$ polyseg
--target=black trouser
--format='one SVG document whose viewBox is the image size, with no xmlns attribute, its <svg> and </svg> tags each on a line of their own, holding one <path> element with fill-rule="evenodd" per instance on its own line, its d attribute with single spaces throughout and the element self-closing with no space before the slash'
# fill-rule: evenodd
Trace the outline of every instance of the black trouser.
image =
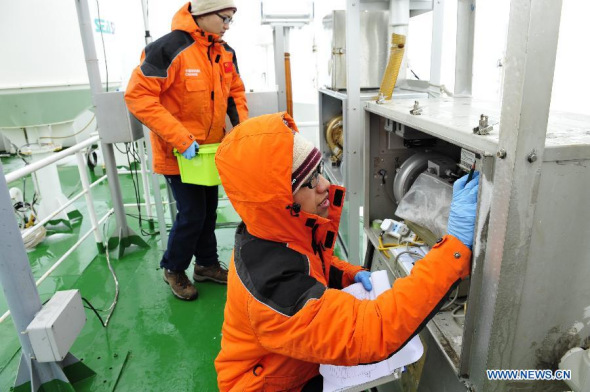
<svg viewBox="0 0 590 392">
<path fill-rule="evenodd" d="M 177 212 L 176 219 L 169 234 L 167 249 L 160 263 L 160 267 L 175 271 L 184 271 L 189 267 L 192 257 L 195 256 L 197 265 L 206 266 L 212 265 L 218 262 L 217 243 L 215 234 L 216 212 L 218 201 L 218 186 L 205 186 L 182 183 L 179 175 L 166 175 L 166 180 L 170 186 L 176 203 Z"/>
<path fill-rule="evenodd" d="M 306 383 L 301 392 L 322 392 L 323 390 L 323 378 L 321 375 L 317 375 Z"/>
</svg>

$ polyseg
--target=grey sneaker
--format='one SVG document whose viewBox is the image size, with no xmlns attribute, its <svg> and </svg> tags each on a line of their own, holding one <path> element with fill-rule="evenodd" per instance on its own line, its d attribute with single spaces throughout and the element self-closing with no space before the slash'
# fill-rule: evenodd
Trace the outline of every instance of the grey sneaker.
<svg viewBox="0 0 590 392">
<path fill-rule="evenodd" d="M 170 287 L 173 293 L 177 298 L 188 301 L 191 301 L 196 299 L 198 295 L 198 292 L 196 288 L 188 278 L 184 271 L 178 272 L 164 269 L 164 280 Z"/>
<path fill-rule="evenodd" d="M 227 284 L 227 280 L 228 270 L 224 268 L 218 263 L 211 266 L 204 267 L 195 264 L 194 270 L 193 279 L 200 282 L 203 281 L 208 280 L 222 284 Z"/>
</svg>

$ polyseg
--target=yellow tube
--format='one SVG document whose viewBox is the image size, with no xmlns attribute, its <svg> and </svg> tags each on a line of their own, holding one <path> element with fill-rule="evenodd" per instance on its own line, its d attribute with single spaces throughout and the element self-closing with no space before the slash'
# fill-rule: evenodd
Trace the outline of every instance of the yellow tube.
<svg viewBox="0 0 590 392">
<path fill-rule="evenodd" d="M 391 99 L 397 79 L 402 61 L 404 52 L 406 36 L 393 33 L 392 36 L 392 43 L 389 61 L 383 77 L 379 93 L 380 98 L 382 95 L 384 99 Z"/>
</svg>

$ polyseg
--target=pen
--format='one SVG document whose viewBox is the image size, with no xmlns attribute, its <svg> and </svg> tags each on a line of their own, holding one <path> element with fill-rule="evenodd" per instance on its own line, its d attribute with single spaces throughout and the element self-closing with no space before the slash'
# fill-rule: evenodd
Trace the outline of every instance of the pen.
<svg viewBox="0 0 590 392">
<path fill-rule="evenodd" d="M 474 162 L 468 174 L 468 175 L 467 179 L 466 184 L 470 182 L 472 179 L 474 174 L 475 168 L 475 162 Z"/>
</svg>

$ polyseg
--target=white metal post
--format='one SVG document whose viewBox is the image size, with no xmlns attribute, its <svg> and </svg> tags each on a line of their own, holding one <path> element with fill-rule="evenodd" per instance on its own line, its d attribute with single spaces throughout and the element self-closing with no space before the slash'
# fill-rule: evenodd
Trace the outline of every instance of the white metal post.
<svg viewBox="0 0 590 392">
<path fill-rule="evenodd" d="M 91 190 L 85 161 L 82 152 L 78 151 L 76 154 L 77 161 L 82 187 L 85 197 L 87 207 L 94 234 L 95 239 L 99 253 L 104 253 L 106 249 L 105 250 L 102 234 L 98 225 L 98 221 L 94 207 L 92 196 L 90 192 Z"/>
<path fill-rule="evenodd" d="M 444 0 L 433 0 L 433 10 L 432 33 L 431 53 L 430 72 L 430 84 L 429 91 L 435 96 L 439 96 L 442 82 L 441 77 L 443 45 L 444 21 Z"/>
<path fill-rule="evenodd" d="M 111 143 L 101 142 L 101 148 L 105 161 L 109 187 L 110 191 L 117 224 L 114 234 L 108 242 L 109 249 L 117 248 L 117 257 L 122 257 L 125 248 L 133 244 L 143 247 L 148 247 L 147 243 L 133 232 L 133 230 L 128 226 L 123 205 L 121 192 L 116 165 L 113 146 Z M 91 23 L 90 13 L 87 0 L 75 0 L 78 19 L 86 63 L 90 86 L 94 103 L 96 95 L 102 93 L 102 85 L 92 30 Z M 97 122 L 100 129 L 103 119 L 97 117 Z"/>
<path fill-rule="evenodd" d="M 472 92 L 473 62 L 474 35 L 475 23 L 476 0 L 458 0 L 457 7 L 456 55 L 455 74 L 455 83 L 454 94 L 456 97 L 465 96 L 471 96 Z"/>
<path fill-rule="evenodd" d="M 146 207 L 146 213 L 149 218 L 148 222 L 149 222 L 150 229 L 153 229 L 153 215 L 151 205 L 151 201 L 149 185 L 148 178 L 148 171 L 147 167 L 145 150 L 140 140 L 137 144 L 138 150 L 138 154 L 140 159 L 140 163 L 142 180 L 144 194 L 144 198 Z"/>
<path fill-rule="evenodd" d="M 287 111 L 286 92 L 286 83 L 285 76 L 286 78 L 284 56 L 286 44 L 285 43 L 285 31 L 288 27 L 281 25 L 273 25 L 273 36 L 275 67 L 275 78 L 278 89 L 278 107 L 279 111 Z"/>
<path fill-rule="evenodd" d="M 152 171 L 151 173 L 152 187 L 154 196 L 160 236 L 161 249 L 165 251 L 167 248 L 168 236 L 166 227 L 166 223 L 162 200 L 162 194 L 160 188 L 160 182 L 157 174 Z M 149 132 L 152 132 L 147 127 L 143 126 L 146 150 L 150 162 L 153 162 L 152 157 L 151 142 Z M 170 189 L 166 181 L 166 189 Z M 174 221 L 174 215 L 171 220 Z"/>
<path fill-rule="evenodd" d="M 358 33 L 360 29 L 360 0 L 347 0 L 346 17 L 346 50 L 345 54 L 346 60 L 347 106 L 344 115 L 345 121 L 344 156 L 343 161 L 345 165 L 344 182 L 347 188 L 348 213 L 349 217 L 348 224 L 348 249 L 348 258 L 351 263 L 360 264 L 362 259 L 360 252 L 360 208 L 362 204 L 363 180 L 362 157 L 364 134 L 364 119 L 361 115 L 360 76 L 360 60 L 358 54 L 360 50 L 360 37 Z"/>
</svg>

